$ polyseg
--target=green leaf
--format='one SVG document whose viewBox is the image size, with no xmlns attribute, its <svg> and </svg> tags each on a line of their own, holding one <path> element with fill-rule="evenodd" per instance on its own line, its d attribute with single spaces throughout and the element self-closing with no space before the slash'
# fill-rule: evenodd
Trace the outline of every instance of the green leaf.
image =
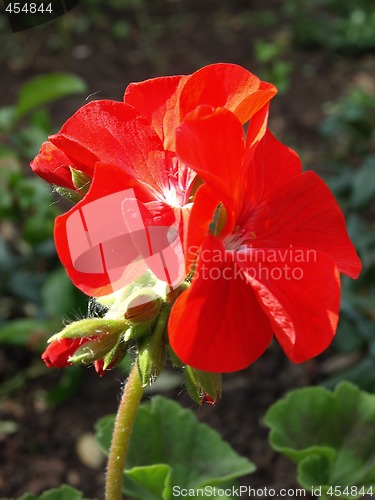
<svg viewBox="0 0 375 500">
<path fill-rule="evenodd" d="M 45 343 L 46 340 L 51 333 L 51 326 L 49 323 L 32 319 L 22 319 L 18 320 L 13 320 L 8 322 L 0 328 L 0 344 L 19 346 L 29 345 L 34 346 Z"/>
<path fill-rule="evenodd" d="M 310 387 L 293 391 L 283 399 L 271 406 L 265 417 L 265 423 L 271 429 L 270 442 L 273 448 L 287 456 L 298 464 L 298 480 L 302 487 L 310 491 L 312 487 L 322 486 L 322 491 L 326 492 L 330 486 L 358 486 L 375 487 L 375 454 L 373 445 L 375 438 L 375 395 L 362 391 L 352 384 L 346 382 L 339 384 L 334 393 L 319 387 Z M 353 494 L 349 497 L 342 495 L 343 498 L 356 498 Z"/>
<path fill-rule="evenodd" d="M 53 73 L 38 76 L 30 80 L 22 87 L 18 97 L 18 101 L 16 106 L 16 110 L 18 118 L 23 116 L 33 109 L 37 107 L 58 99 L 74 94 L 82 93 L 86 91 L 86 85 L 82 79 L 72 74 L 64 73 Z"/>
<path fill-rule="evenodd" d="M 171 487 L 171 467 L 164 464 L 159 464 L 155 465 L 134 467 L 126 472 L 126 476 L 124 478 L 124 490 L 132 497 L 142 500 L 169 500 L 171 497 L 172 488 Z"/>
<path fill-rule="evenodd" d="M 28 126 L 18 131 L 16 136 L 14 134 L 14 145 L 21 157 L 30 158 L 30 159 L 36 156 L 40 150 L 40 146 L 43 142 L 47 140 L 48 133 L 39 127 L 34 125 L 28 124 Z"/>
<path fill-rule="evenodd" d="M 360 209 L 370 205 L 371 202 L 375 200 L 375 154 L 367 157 L 363 165 L 354 176 L 353 190 L 350 202 L 354 209 Z"/>
<path fill-rule="evenodd" d="M 248 459 L 241 457 L 220 437 L 218 433 L 206 425 L 198 422 L 194 414 L 189 410 L 184 409 L 174 402 L 157 395 L 150 403 L 144 404 L 139 409 L 131 438 L 124 482 L 124 492 L 134 496 L 135 480 L 138 488 L 142 486 L 149 496 L 136 496 L 136 498 L 161 498 L 167 500 L 171 497 L 169 493 L 169 488 L 175 486 L 188 489 L 197 489 L 209 485 L 223 485 L 240 477 L 253 472 L 256 468 Z M 96 426 L 97 438 L 99 444 L 106 453 L 109 449 L 114 421 L 114 416 L 108 416 L 98 421 Z M 156 469 L 155 477 L 149 468 L 156 465 L 164 467 Z M 160 493 L 162 485 L 164 485 L 161 497 Z M 155 492 L 159 492 L 159 496 L 154 497 Z M 170 482 L 168 471 L 170 469 Z"/>
<path fill-rule="evenodd" d="M 83 495 L 81 492 L 67 485 L 63 485 L 58 488 L 48 490 L 44 492 L 41 496 L 37 497 L 36 495 L 29 493 L 25 494 L 17 500 L 84 500 Z"/>
<path fill-rule="evenodd" d="M 45 399 L 48 404 L 57 405 L 61 404 L 69 400 L 72 396 L 77 390 L 81 383 L 82 379 L 83 372 L 80 368 L 75 366 L 71 366 L 64 369 L 61 376 L 51 389 L 48 390 L 45 396 Z"/>
<path fill-rule="evenodd" d="M 83 496 L 81 492 L 67 485 L 62 485 L 61 487 L 54 489 L 49 490 L 43 493 L 39 498 L 39 500 L 82 500 Z"/>
<path fill-rule="evenodd" d="M 67 314 L 71 314 L 73 310 L 77 311 L 77 302 L 78 294 L 67 275 L 64 268 L 60 268 L 49 275 L 43 286 L 41 293 L 43 305 L 43 308 L 46 314 L 51 317 L 60 317 Z"/>
<path fill-rule="evenodd" d="M 375 230 L 374 226 L 370 224 L 361 217 L 355 214 L 351 214 L 347 219 L 348 232 L 352 240 L 355 241 L 356 247 L 361 254 L 361 255 L 370 253 L 375 246 Z"/>
<path fill-rule="evenodd" d="M 15 122 L 15 110 L 14 106 L 9 106 L 5 107 L 1 107 L 0 110 L 0 131 L 2 132 L 6 132 L 10 131 Z"/>
<path fill-rule="evenodd" d="M 38 303 L 40 300 L 40 290 L 46 277 L 42 273 L 38 274 L 32 272 L 27 270 L 19 269 L 14 272 L 9 278 L 9 290 L 16 296 L 22 299 L 27 300 L 34 303 Z"/>
<path fill-rule="evenodd" d="M 4 239 L 0 236 L 0 274 L 6 274 L 11 273 L 17 267 L 18 260 L 11 251 L 9 247 L 6 243 Z M 1 291 L 5 283 L 0 283 L 0 289 Z"/>
</svg>

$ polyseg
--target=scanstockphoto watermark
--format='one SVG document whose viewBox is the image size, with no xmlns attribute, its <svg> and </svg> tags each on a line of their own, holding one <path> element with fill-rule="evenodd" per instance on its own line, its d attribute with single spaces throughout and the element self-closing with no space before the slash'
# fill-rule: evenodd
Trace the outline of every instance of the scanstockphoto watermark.
<svg viewBox="0 0 375 500">
<path fill-rule="evenodd" d="M 304 275 L 304 271 L 303 264 L 317 262 L 317 252 L 313 249 L 295 249 L 291 246 L 287 248 L 268 249 L 258 248 L 248 248 L 238 251 L 226 251 L 225 253 L 220 249 L 203 249 L 200 253 L 200 265 L 195 270 L 195 274 L 199 274 L 202 279 L 209 280 L 237 280 L 237 279 L 277 281 L 281 280 L 294 281 L 299 281 L 303 279 Z"/>
<path fill-rule="evenodd" d="M 261 488 L 253 488 L 249 486 L 243 486 L 224 488 L 213 486 L 206 486 L 202 488 L 193 489 L 191 488 L 183 488 L 179 486 L 173 486 L 173 498 L 182 497 L 188 497 L 186 498 L 197 497 L 218 498 L 223 497 L 227 498 L 246 497 L 262 498 L 271 497 L 306 497 L 306 490 L 299 488 L 294 489 L 292 488 L 288 488 L 277 489 L 265 487 Z"/>
</svg>

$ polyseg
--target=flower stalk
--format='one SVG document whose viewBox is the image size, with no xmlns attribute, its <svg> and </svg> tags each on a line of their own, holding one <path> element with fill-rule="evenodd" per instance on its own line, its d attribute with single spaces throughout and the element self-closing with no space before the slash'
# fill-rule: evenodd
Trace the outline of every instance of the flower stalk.
<svg viewBox="0 0 375 500">
<path fill-rule="evenodd" d="M 140 403 L 144 392 L 138 370 L 137 363 L 134 363 L 126 383 L 117 413 L 108 460 L 105 490 L 105 500 L 122 500 L 122 486 L 125 463 L 131 435 L 137 412 Z"/>
<path fill-rule="evenodd" d="M 153 341 L 149 348 L 143 351 L 143 359 L 141 350 L 138 356 L 138 361 L 135 361 L 130 372 L 118 409 L 115 422 L 108 459 L 105 492 L 105 500 L 121 500 L 124 469 L 131 435 L 139 406 L 144 392 L 144 388 L 158 376 L 164 360 L 164 356 L 160 359 L 158 353 L 165 350 L 163 336 L 167 326 L 170 310 L 170 304 L 165 304 L 160 313 L 154 329 L 153 333 L 150 337 Z M 150 377 L 145 377 L 145 363 L 149 373 Z"/>
</svg>

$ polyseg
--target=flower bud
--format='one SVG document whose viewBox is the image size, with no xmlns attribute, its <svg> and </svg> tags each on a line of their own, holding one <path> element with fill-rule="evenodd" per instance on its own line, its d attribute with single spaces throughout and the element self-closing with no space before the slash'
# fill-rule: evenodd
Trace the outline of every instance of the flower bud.
<svg viewBox="0 0 375 500">
<path fill-rule="evenodd" d="M 120 342 L 122 335 L 129 325 L 125 320 L 107 320 L 104 318 L 91 318 L 75 322 L 69 325 L 49 339 L 49 344 L 42 357 L 47 366 L 61 368 L 75 364 L 82 363 L 87 364 L 104 357 L 109 352 Z"/>
<path fill-rule="evenodd" d="M 212 398 L 212 397 L 207 394 L 203 394 L 200 401 L 200 404 L 213 405 L 215 405 L 216 401 L 216 400 Z"/>
<path fill-rule="evenodd" d="M 90 341 L 92 339 L 89 337 L 85 339 L 78 338 L 74 339 L 57 339 L 53 341 L 48 345 L 46 349 L 42 355 L 42 358 L 45 363 L 47 367 L 62 368 L 73 365 L 69 360 L 70 356 L 72 356 L 77 349 L 85 343 Z"/>
<path fill-rule="evenodd" d="M 155 381 L 164 365 L 165 359 L 165 343 L 163 339 L 155 335 L 150 335 L 143 340 L 139 347 L 138 360 L 138 367 L 143 388 L 144 387 L 151 384 Z"/>
<path fill-rule="evenodd" d="M 109 370 L 118 364 L 125 356 L 127 352 L 128 348 L 128 344 L 120 337 L 116 345 L 102 358 L 94 362 L 95 369 L 98 374 L 102 377 L 107 370 Z"/>
<path fill-rule="evenodd" d="M 125 332 L 129 325 L 127 321 L 123 320 L 117 320 L 102 318 L 88 318 L 72 323 L 66 327 L 60 332 L 51 337 L 48 342 L 52 342 L 58 339 L 72 339 L 89 337 L 103 335 L 111 335 Z"/>
<path fill-rule="evenodd" d="M 178 287 L 171 290 L 167 293 L 167 302 L 170 303 L 174 303 L 181 293 L 183 293 L 189 286 L 190 285 L 186 282 L 182 282 Z"/>
<path fill-rule="evenodd" d="M 118 342 L 119 338 L 119 334 L 114 334 L 112 335 L 101 335 L 97 337 L 90 341 L 86 342 L 75 351 L 68 359 L 69 362 L 73 364 L 89 364 L 103 357 L 113 349 Z"/>
<path fill-rule="evenodd" d="M 145 323 L 151 321 L 156 318 L 159 313 L 162 304 L 162 300 L 160 296 L 156 294 L 153 290 L 149 289 L 145 289 L 137 295 L 131 299 L 128 305 L 127 309 L 125 313 L 125 318 L 129 321 L 134 324 L 138 324 Z"/>
<path fill-rule="evenodd" d="M 139 350 L 138 357 L 138 367 L 143 387 L 152 383 L 153 383 L 159 374 L 165 363 L 166 351 L 166 340 L 165 336 L 170 312 L 170 305 L 164 304 L 160 312 L 157 320 L 151 334 L 145 338 L 139 340 L 138 346 Z"/>
<path fill-rule="evenodd" d="M 185 384 L 189 394 L 194 401 L 200 405 L 204 403 L 209 404 L 213 404 L 221 397 L 222 387 L 221 374 L 217 373 L 212 373 L 206 372 L 192 368 L 189 366 L 185 366 L 184 373 Z"/>
</svg>

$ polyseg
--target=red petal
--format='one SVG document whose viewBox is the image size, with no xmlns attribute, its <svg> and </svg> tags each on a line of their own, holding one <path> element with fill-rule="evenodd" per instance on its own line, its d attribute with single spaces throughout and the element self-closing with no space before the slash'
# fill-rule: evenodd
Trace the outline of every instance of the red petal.
<svg viewBox="0 0 375 500">
<path fill-rule="evenodd" d="M 187 239 L 187 243 L 185 251 L 186 259 L 186 268 L 187 274 L 189 274 L 195 261 L 196 256 L 204 238 L 208 234 L 210 225 L 213 220 L 216 209 L 220 203 L 220 200 L 214 192 L 205 184 L 200 186 L 195 196 L 189 220 Z"/>
<path fill-rule="evenodd" d="M 137 83 L 132 83 L 127 87 L 124 97 L 124 102 L 133 106 L 143 114 L 149 121 L 162 141 L 166 150 L 175 150 L 175 129 L 180 124 L 179 105 L 179 98 L 182 88 L 188 77 L 186 76 L 171 76 L 156 78 Z"/>
<path fill-rule="evenodd" d="M 87 337 L 89 338 L 65 339 L 59 339 L 54 341 L 50 343 L 42 355 L 43 360 L 48 367 L 62 368 L 72 365 L 68 360 L 81 345 L 82 345 L 93 338 Z"/>
<path fill-rule="evenodd" d="M 284 145 L 275 138 L 268 129 L 258 144 L 253 138 L 251 141 L 254 145 L 246 148 L 246 157 L 244 163 L 244 170 L 246 170 L 246 181 L 242 187 L 243 192 L 241 196 L 243 205 L 239 219 L 239 224 L 253 213 L 258 211 L 260 206 L 268 202 L 269 197 L 286 182 L 301 174 L 302 170 L 301 162 L 297 154 L 292 150 Z"/>
<path fill-rule="evenodd" d="M 155 201 L 144 203 L 128 198 L 122 206 L 124 220 L 130 232 L 134 246 L 138 249 L 139 253 L 143 258 L 146 265 L 159 279 L 167 283 L 172 287 L 178 286 L 185 279 L 185 267 L 184 246 L 189 218 L 190 208 L 173 207 L 160 201 Z M 141 215 L 143 229 L 139 231 L 139 217 L 137 213 Z M 135 220 L 135 228 L 131 227 Z"/>
<path fill-rule="evenodd" d="M 125 172 L 111 165 L 97 164 L 92 184 L 86 196 L 67 213 L 57 218 L 55 224 L 55 241 L 58 254 L 68 274 L 76 286 L 88 295 L 97 296 L 108 294 L 129 283 L 150 269 L 161 279 L 173 285 L 179 284 L 185 278 L 185 267 L 183 249 L 189 210 L 185 208 L 174 208 L 160 201 L 151 201 L 146 191 L 141 191 L 134 178 L 129 177 Z"/>
<path fill-rule="evenodd" d="M 230 372 L 245 368 L 259 357 L 268 346 L 272 338 L 272 332 L 269 321 L 260 306 L 254 292 L 244 278 L 234 276 L 234 263 L 224 248 L 221 241 L 210 235 L 202 247 L 192 284 L 177 300 L 172 309 L 168 327 L 170 343 L 179 358 L 185 363 L 197 369 L 214 372 Z M 214 262 L 212 258 L 219 258 L 220 262 Z"/>
<path fill-rule="evenodd" d="M 79 109 L 63 126 L 58 134 L 50 137 L 51 142 L 62 150 L 70 158 L 76 163 L 85 167 L 87 173 L 88 169 L 93 170 L 97 162 L 115 165 L 131 176 L 151 186 L 162 193 L 162 186 L 168 185 L 168 181 L 165 154 L 161 140 L 145 118 L 136 110 L 132 107 L 120 102 L 108 101 L 93 101 Z"/>
<path fill-rule="evenodd" d="M 294 362 L 299 363 L 317 355 L 327 348 L 333 338 L 337 326 L 340 301 L 340 282 L 338 270 L 331 258 L 321 252 L 315 252 L 312 257 L 307 249 L 295 249 L 291 252 L 290 248 L 280 248 L 278 249 L 259 249 L 251 251 L 245 263 L 244 254 L 237 253 L 238 263 L 257 295 L 263 309 L 269 318 L 276 336 L 288 357 Z M 299 261 L 302 254 L 305 261 Z"/>
<path fill-rule="evenodd" d="M 194 112 L 188 115 L 176 132 L 177 154 L 183 162 L 192 167 L 224 204 L 229 212 L 233 213 L 236 209 L 243 180 L 243 174 L 242 163 L 244 155 L 244 138 L 242 125 L 231 112 L 223 108 L 213 109 L 203 105 Z"/>
<path fill-rule="evenodd" d="M 71 160 L 59 149 L 50 142 L 44 142 L 41 147 L 39 153 L 31 163 L 31 167 L 35 173 L 47 181 L 53 184 L 71 189 L 75 189 L 71 176 L 70 166 L 74 167 Z"/>
<path fill-rule="evenodd" d="M 315 250 L 328 254 L 336 264 L 340 272 L 354 278 L 358 277 L 361 267 L 361 263 L 354 247 L 350 240 L 346 230 L 345 220 L 340 208 L 328 187 L 320 177 L 313 172 L 307 172 L 292 179 L 287 183 L 281 186 L 258 211 L 249 217 L 247 225 L 257 235 L 253 245 L 272 247 L 301 247 Z"/>
<path fill-rule="evenodd" d="M 269 103 L 266 103 L 260 110 L 256 112 L 252 118 L 249 123 L 247 132 L 246 137 L 246 149 L 252 148 L 254 146 L 262 139 L 267 130 L 267 125 L 269 113 Z"/>
<path fill-rule="evenodd" d="M 98 360 L 94 361 L 94 367 L 99 376 L 102 377 L 106 374 L 106 372 L 112 369 L 117 363 L 120 360 L 121 356 L 116 356 L 116 358 L 108 365 L 106 369 L 104 369 L 104 359 L 102 358 Z"/>
<path fill-rule="evenodd" d="M 257 77 L 240 66 L 233 64 L 220 63 L 207 66 L 199 70 L 190 76 L 181 92 L 180 105 L 181 119 L 198 106 L 203 104 L 215 107 L 225 107 L 234 113 L 239 120 L 243 123 L 247 121 L 268 102 L 276 94 L 277 90 L 273 85 L 262 81 Z"/>
<path fill-rule="evenodd" d="M 121 244 L 126 250 L 127 259 L 133 261 L 139 253 L 134 247 L 130 234 L 121 235 L 121 229 L 124 225 L 120 199 L 116 211 L 104 197 L 109 196 L 124 190 L 132 190 L 131 194 L 146 200 L 150 198 L 140 191 L 135 179 L 130 177 L 123 171 L 113 166 L 104 164 L 97 164 L 94 177 L 89 191 L 83 200 L 82 200 L 69 211 L 56 219 L 54 232 L 56 248 L 61 261 L 74 284 L 86 294 L 94 296 L 101 296 L 114 292 L 111 283 L 114 277 L 109 275 L 105 264 L 103 267 L 104 252 L 102 244 L 92 244 L 89 233 L 89 229 L 83 221 L 85 217 L 82 211 L 92 203 L 100 199 L 102 204 L 98 216 L 91 217 L 91 225 L 96 224 L 95 231 L 103 231 L 103 239 L 105 239 L 104 231 L 117 232 L 119 238 L 117 242 L 112 238 L 114 246 L 106 250 L 111 253 L 112 259 L 120 258 L 118 246 Z M 79 263 L 83 265 L 83 260 L 86 260 L 87 272 L 79 271 L 80 266 L 72 261 L 72 251 L 75 256 L 82 252 Z M 68 223 L 75 232 L 74 242 L 68 239 Z M 101 272 L 90 272 L 93 270 L 102 268 Z"/>
</svg>

